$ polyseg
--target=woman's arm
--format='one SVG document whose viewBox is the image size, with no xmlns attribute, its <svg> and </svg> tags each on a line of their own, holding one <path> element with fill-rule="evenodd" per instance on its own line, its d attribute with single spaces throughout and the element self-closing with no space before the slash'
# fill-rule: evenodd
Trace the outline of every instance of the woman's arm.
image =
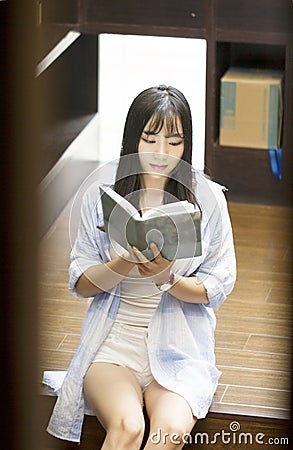
<svg viewBox="0 0 293 450">
<path fill-rule="evenodd" d="M 115 256 L 110 261 L 109 254 L 109 242 L 108 235 L 100 229 L 103 224 L 99 193 L 99 183 L 94 183 L 86 192 L 82 200 L 80 222 L 76 238 L 70 255 L 69 278 L 69 288 L 73 294 L 79 297 L 91 297 L 102 292 L 110 290 L 118 284 L 129 272 L 134 267 L 135 263 L 130 261 L 129 253 L 125 250 L 123 254 L 116 251 Z"/>
<path fill-rule="evenodd" d="M 208 304 L 209 302 L 207 295 L 207 292 L 203 283 L 194 276 L 184 277 L 180 275 L 177 282 L 175 277 L 175 282 L 169 290 L 168 288 L 168 292 L 180 300 L 190 303 L 199 303 Z"/>
<path fill-rule="evenodd" d="M 134 247 L 128 250 L 132 258 L 137 261 L 137 266 L 139 271 L 142 276 L 147 277 L 151 276 L 156 283 L 161 284 L 167 283 L 170 277 L 172 270 L 173 261 L 169 261 L 163 258 L 155 244 L 151 243 L 150 246 L 154 254 L 154 258 L 151 262 L 145 258 L 143 254 Z M 194 276 L 186 277 L 176 275 L 174 283 L 169 290 L 167 291 L 180 300 L 191 303 L 203 303 L 207 304 L 209 303 L 206 290 L 203 283 Z"/>
<path fill-rule="evenodd" d="M 133 268 L 135 264 L 129 260 L 129 256 L 127 252 L 124 256 L 119 256 L 104 264 L 95 265 L 88 268 L 79 278 L 75 286 L 76 293 L 80 296 L 85 297 L 91 297 L 101 292 L 110 290 L 120 282 L 129 272 Z"/>
</svg>

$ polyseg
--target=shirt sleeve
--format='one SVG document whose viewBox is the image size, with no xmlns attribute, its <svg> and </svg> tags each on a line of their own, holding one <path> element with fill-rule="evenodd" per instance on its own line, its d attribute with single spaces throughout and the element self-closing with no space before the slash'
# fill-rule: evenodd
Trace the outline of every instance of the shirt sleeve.
<svg viewBox="0 0 293 450">
<path fill-rule="evenodd" d="M 103 256 L 101 250 L 102 246 L 101 241 L 101 233 L 106 234 L 97 229 L 99 222 L 97 202 L 98 196 L 93 196 L 90 190 L 85 193 L 82 201 L 80 222 L 77 234 L 77 236 L 70 254 L 69 279 L 69 288 L 72 293 L 78 297 L 81 297 L 76 291 L 75 285 L 80 277 L 89 267 L 101 264 L 103 264 Z"/>
<path fill-rule="evenodd" d="M 227 205 L 226 199 L 221 189 L 217 196 L 216 206 L 210 214 L 202 237 L 203 243 L 203 249 L 205 256 L 202 262 L 194 274 L 202 282 L 206 289 L 209 302 L 207 306 L 216 310 L 226 298 L 233 289 L 236 278 L 236 261 L 233 238 L 232 228 Z"/>
</svg>

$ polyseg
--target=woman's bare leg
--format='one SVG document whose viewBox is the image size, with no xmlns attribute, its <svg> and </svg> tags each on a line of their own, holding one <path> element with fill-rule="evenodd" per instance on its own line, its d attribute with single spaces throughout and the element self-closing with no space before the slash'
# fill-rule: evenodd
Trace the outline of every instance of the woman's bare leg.
<svg viewBox="0 0 293 450">
<path fill-rule="evenodd" d="M 164 388 L 154 381 L 147 387 L 145 394 L 145 401 L 146 407 L 150 420 L 150 433 L 144 450 L 158 450 L 162 449 L 167 450 L 179 450 L 183 448 L 184 444 L 184 440 L 188 443 L 187 436 L 191 431 L 197 420 L 193 415 L 190 406 L 183 397 Z"/>
<path fill-rule="evenodd" d="M 101 449 L 104 450 L 137 450 L 140 448 L 144 432 L 144 419 L 142 409 L 143 400 L 142 399 L 141 389 L 134 375 L 127 368 L 109 363 L 96 362 L 91 365 L 86 375 L 84 383 L 84 390 L 85 396 L 88 402 L 93 408 L 100 422 L 106 431 L 106 438 Z"/>
</svg>

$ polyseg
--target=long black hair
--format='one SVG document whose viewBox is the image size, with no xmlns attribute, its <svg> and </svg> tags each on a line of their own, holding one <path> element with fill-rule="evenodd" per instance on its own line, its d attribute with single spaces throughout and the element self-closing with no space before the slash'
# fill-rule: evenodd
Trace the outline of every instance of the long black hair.
<svg viewBox="0 0 293 450">
<path fill-rule="evenodd" d="M 182 93 L 175 88 L 170 86 L 161 85 L 158 87 L 152 87 L 145 90 L 138 95 L 134 100 L 131 105 L 127 115 L 124 129 L 121 153 L 115 179 L 114 190 L 124 197 L 126 196 L 137 208 L 140 201 L 135 193 L 144 187 L 141 184 L 141 169 L 138 154 L 138 147 L 142 133 L 146 125 L 150 120 L 149 129 L 152 133 L 159 133 L 165 124 L 169 134 L 178 133 L 178 118 L 181 123 L 183 131 L 184 147 L 184 151 L 181 159 L 175 168 L 169 176 L 165 186 L 164 203 L 177 200 L 187 200 L 192 203 L 196 203 L 194 192 L 192 169 L 191 165 L 192 151 L 192 123 L 190 107 L 186 99 Z"/>
</svg>

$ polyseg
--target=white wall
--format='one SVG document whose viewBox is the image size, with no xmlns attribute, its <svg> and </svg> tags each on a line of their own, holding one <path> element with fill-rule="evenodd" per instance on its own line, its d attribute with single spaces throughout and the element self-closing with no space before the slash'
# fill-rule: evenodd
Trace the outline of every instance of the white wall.
<svg viewBox="0 0 293 450">
<path fill-rule="evenodd" d="M 194 137 L 193 163 L 196 168 L 203 170 L 204 166 L 205 116 L 206 41 L 201 39 L 171 38 L 159 37 L 101 34 L 100 39 L 99 70 L 99 152 L 98 159 L 103 162 L 119 158 L 124 123 L 129 106 L 136 95 L 144 89 L 161 84 L 171 85 L 181 90 L 186 97 L 190 105 L 193 119 Z"/>
</svg>

